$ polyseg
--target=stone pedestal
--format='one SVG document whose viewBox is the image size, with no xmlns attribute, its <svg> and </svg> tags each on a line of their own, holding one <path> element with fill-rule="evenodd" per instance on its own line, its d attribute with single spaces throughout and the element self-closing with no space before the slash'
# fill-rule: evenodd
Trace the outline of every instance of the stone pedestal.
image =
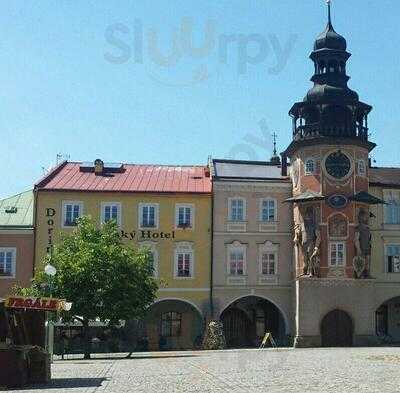
<svg viewBox="0 0 400 393">
<path fill-rule="evenodd" d="M 294 347 L 297 348 L 305 348 L 320 347 L 321 345 L 321 336 L 319 335 L 317 336 L 296 336 L 294 340 Z"/>
<path fill-rule="evenodd" d="M 374 302 L 375 286 L 375 280 L 358 280 L 342 278 L 325 278 L 323 279 L 302 277 L 297 279 L 295 283 L 296 319 L 296 334 L 294 342 L 294 346 L 299 348 L 312 347 L 318 347 L 323 345 L 321 334 L 321 325 L 324 317 L 332 311 L 338 310 L 347 314 L 352 324 L 352 336 L 350 340 L 355 346 L 375 345 L 376 341 L 375 336 L 375 306 Z"/>
</svg>

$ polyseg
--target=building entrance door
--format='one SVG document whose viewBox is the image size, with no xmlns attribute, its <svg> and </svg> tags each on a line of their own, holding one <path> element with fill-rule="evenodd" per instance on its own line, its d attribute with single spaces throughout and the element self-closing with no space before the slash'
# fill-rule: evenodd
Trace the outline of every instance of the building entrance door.
<svg viewBox="0 0 400 393">
<path fill-rule="evenodd" d="M 323 347 L 349 347 L 353 345 L 353 325 L 351 317 L 345 312 L 340 310 L 334 310 L 327 314 L 322 321 L 321 326 L 321 338 Z"/>
</svg>

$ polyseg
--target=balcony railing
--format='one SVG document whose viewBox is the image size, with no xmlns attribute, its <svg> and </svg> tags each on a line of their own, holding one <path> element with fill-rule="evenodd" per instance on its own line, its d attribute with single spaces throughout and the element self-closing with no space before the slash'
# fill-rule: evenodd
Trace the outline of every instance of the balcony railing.
<svg viewBox="0 0 400 393">
<path fill-rule="evenodd" d="M 368 141 L 368 128 L 363 126 L 356 125 L 352 126 L 331 125 L 331 126 L 318 123 L 312 124 L 297 126 L 294 131 L 294 140 L 299 140 L 317 137 L 320 136 L 345 137 L 355 137 L 360 139 L 364 141 Z"/>
</svg>

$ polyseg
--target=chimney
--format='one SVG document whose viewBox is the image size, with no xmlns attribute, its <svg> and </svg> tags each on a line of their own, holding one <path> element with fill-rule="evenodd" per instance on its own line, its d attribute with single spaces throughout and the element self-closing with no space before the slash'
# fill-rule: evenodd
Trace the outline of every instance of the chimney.
<svg viewBox="0 0 400 393">
<path fill-rule="evenodd" d="M 96 159 L 94 162 L 94 169 L 95 175 L 102 175 L 104 171 L 104 162 L 100 159 Z"/>
<path fill-rule="evenodd" d="M 281 156 L 281 175 L 285 177 L 287 176 L 287 158 L 285 153 L 282 153 Z"/>
</svg>

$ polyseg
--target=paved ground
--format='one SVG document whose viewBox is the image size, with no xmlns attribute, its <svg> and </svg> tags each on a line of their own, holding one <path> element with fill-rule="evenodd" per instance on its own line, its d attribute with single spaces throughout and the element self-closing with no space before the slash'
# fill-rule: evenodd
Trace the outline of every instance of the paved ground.
<svg viewBox="0 0 400 393">
<path fill-rule="evenodd" d="M 322 392 L 400 392 L 400 348 L 356 348 L 352 349 L 282 349 L 226 351 L 214 352 L 169 352 L 135 355 L 135 359 L 123 359 L 119 357 L 94 359 L 89 361 L 74 359 L 53 362 L 53 380 L 50 385 L 26 389 L 22 392 L 43 392 L 56 393 L 61 392 L 78 393 L 108 392 L 112 393 L 135 392 L 157 393 L 190 392 L 241 392 Z"/>
</svg>

